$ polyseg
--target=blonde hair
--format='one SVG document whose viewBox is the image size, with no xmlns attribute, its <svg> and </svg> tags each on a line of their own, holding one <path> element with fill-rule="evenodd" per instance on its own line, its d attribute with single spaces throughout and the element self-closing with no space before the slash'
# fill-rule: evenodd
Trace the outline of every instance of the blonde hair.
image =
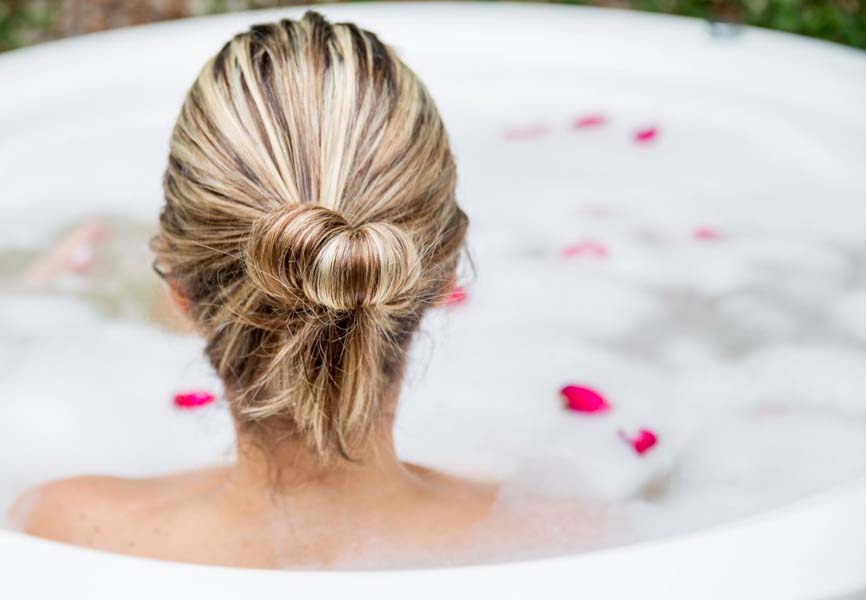
<svg viewBox="0 0 866 600">
<path fill-rule="evenodd" d="M 171 137 L 169 159 L 164 178 L 165 205 L 160 216 L 159 262 L 190 305 L 191 316 L 206 339 L 206 355 L 226 385 L 232 410 L 240 423 L 276 422 L 305 439 L 323 460 L 338 455 L 348 458 L 365 440 L 383 409 L 383 396 L 402 371 L 408 344 L 424 313 L 453 279 L 468 222 L 455 200 L 456 169 L 444 127 L 431 96 L 416 76 L 373 34 L 349 23 L 332 24 L 313 11 L 300 20 L 258 25 L 232 39 L 204 67 L 186 97 Z"/>
</svg>

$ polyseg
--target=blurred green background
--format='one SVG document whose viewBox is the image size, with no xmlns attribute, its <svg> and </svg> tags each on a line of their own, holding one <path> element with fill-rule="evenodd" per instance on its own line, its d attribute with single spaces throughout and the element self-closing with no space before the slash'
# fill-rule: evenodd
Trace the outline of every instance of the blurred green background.
<svg viewBox="0 0 866 600">
<path fill-rule="evenodd" d="M 316 3 L 278 0 L 0 0 L 0 51 L 53 39 L 117 27 L 177 18 L 239 10 Z M 709 20 L 752 25 L 809 36 L 860 48 L 866 48 L 866 12 L 864 0 L 572 0 L 552 0 L 557 3 L 614 7 L 690 16 Z"/>
</svg>

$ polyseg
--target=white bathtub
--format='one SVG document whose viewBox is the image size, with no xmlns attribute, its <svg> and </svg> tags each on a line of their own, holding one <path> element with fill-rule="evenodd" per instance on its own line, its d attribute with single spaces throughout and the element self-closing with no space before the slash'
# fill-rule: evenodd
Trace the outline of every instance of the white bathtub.
<svg viewBox="0 0 866 600">
<path fill-rule="evenodd" d="M 4 598 L 214 598 L 443 598 L 665 598 L 848 599 L 866 592 L 866 484 L 859 481 L 749 518 L 683 536 L 554 559 L 474 567 L 381 572 L 271 572 L 193 566 L 113 555 L 45 541 L 0 529 L 0 595 Z M 845 150 L 852 129 L 866 131 L 864 54 L 836 46 L 758 30 L 715 32 L 700 21 L 613 11 L 548 6 L 409 4 L 316 7 L 333 19 L 358 21 L 397 47 L 433 90 L 448 120 L 448 106 L 455 98 L 471 103 L 474 86 L 495 86 L 505 78 L 560 78 L 568 69 L 608 77 L 610 83 L 640 81 L 644 98 L 661 106 L 674 88 L 679 100 L 663 110 L 688 110 L 696 103 L 724 103 L 729 99 L 796 110 L 829 124 L 825 139 Z M 159 175 L 171 122 L 193 74 L 222 41 L 252 23 L 300 13 L 301 9 L 192 20 L 104 33 L 0 55 L 0 184 L 12 169 L 33 175 L 32 193 L 0 194 L 3 218 L 43 202 L 43 209 L 74 217 L 84 196 L 92 209 L 118 207 L 147 219 L 159 202 Z M 50 169 L 35 159 L 41 146 L 62 147 L 66 140 L 101 147 L 98 183 L 92 166 L 66 148 L 66 162 L 49 153 Z M 767 134 L 786 144 L 784 123 L 766 124 Z M 829 152 L 818 166 L 832 175 L 836 166 Z M 150 130 L 142 139 L 117 132 Z M 78 198 L 66 203 L 46 198 Z"/>
</svg>

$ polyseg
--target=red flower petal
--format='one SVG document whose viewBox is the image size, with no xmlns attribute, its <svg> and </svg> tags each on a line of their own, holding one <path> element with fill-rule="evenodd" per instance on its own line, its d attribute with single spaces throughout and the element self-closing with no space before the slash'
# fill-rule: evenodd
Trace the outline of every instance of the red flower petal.
<svg viewBox="0 0 866 600">
<path fill-rule="evenodd" d="M 695 239 L 709 241 L 715 241 L 721 239 L 722 237 L 721 233 L 717 230 L 711 227 L 701 226 L 703 227 L 698 227 L 693 230 L 693 236 Z"/>
<path fill-rule="evenodd" d="M 564 400 L 567 409 L 578 412 L 591 413 L 604 412 L 610 409 L 610 406 L 602 395 L 590 388 L 576 385 L 566 385 L 559 391 Z"/>
<path fill-rule="evenodd" d="M 506 130 L 505 137 L 508 140 L 518 140 L 533 139 L 545 136 L 550 133 L 550 129 L 547 125 L 539 123 L 514 128 Z"/>
<path fill-rule="evenodd" d="M 449 295 L 445 301 L 446 306 L 453 306 L 463 304 L 467 299 L 467 293 L 463 287 L 457 286 L 452 289 Z"/>
<path fill-rule="evenodd" d="M 655 446 L 658 442 L 658 437 L 652 430 L 646 429 L 640 429 L 634 436 L 630 437 L 623 430 L 619 431 L 620 437 L 625 441 L 630 444 L 637 454 L 641 455 L 645 453 Z"/>
<path fill-rule="evenodd" d="M 583 129 L 601 126 L 607 123 L 607 118 L 601 114 L 590 114 L 577 117 L 572 121 L 572 129 Z"/>
<path fill-rule="evenodd" d="M 648 143 L 654 141 L 658 137 L 659 133 L 658 129 L 654 127 L 647 127 L 635 131 L 634 136 L 634 141 L 637 143 Z"/>
<path fill-rule="evenodd" d="M 599 242 L 591 240 L 587 240 L 564 247 L 561 252 L 562 258 L 570 258 L 580 256 L 598 259 L 604 259 L 608 257 L 609 252 L 607 246 Z"/>
<path fill-rule="evenodd" d="M 192 391 L 190 392 L 179 393 L 174 396 L 173 402 L 176 407 L 185 409 L 201 407 L 215 401 L 215 396 L 209 392 L 203 391 Z"/>
</svg>

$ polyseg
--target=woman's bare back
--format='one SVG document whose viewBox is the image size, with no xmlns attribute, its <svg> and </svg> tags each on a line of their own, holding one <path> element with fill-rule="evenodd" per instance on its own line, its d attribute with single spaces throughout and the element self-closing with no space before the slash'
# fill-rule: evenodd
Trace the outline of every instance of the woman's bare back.
<svg viewBox="0 0 866 600">
<path fill-rule="evenodd" d="M 351 568 L 400 566 L 405 562 L 423 561 L 461 545 L 466 534 L 486 516 L 495 498 L 495 488 L 408 465 L 412 478 L 409 486 L 386 486 L 378 499 L 357 495 L 343 498 L 332 489 L 316 490 L 312 483 L 294 489 L 252 495 L 232 486 L 230 468 L 216 468 L 172 476 L 143 479 L 86 476 L 52 482 L 26 493 L 12 508 L 12 519 L 26 532 L 57 541 L 124 554 L 184 562 L 252 568 Z"/>
</svg>

